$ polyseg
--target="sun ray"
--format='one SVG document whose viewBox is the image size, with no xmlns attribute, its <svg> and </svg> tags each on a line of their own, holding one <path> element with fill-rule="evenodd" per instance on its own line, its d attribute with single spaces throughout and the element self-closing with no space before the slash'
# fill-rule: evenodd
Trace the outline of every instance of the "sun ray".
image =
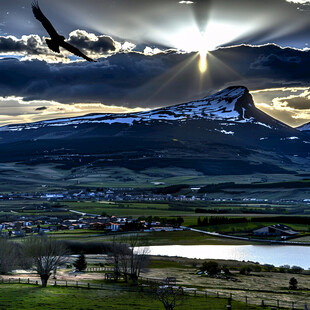
<svg viewBox="0 0 310 310">
<path fill-rule="evenodd" d="M 200 51 L 199 56 L 199 67 L 200 71 L 202 74 L 206 72 L 208 65 L 208 61 L 207 56 L 208 52 L 204 51 Z"/>
<path fill-rule="evenodd" d="M 197 58 L 199 54 L 197 53 L 192 56 L 186 60 L 176 66 L 167 72 L 151 80 L 148 84 L 149 85 L 153 85 L 155 81 L 160 81 L 161 86 L 154 91 L 149 97 L 145 99 L 145 102 L 147 102 L 157 95 L 159 93 L 164 89 L 169 86 L 169 84 L 173 82 L 187 67 L 193 63 Z M 172 70 L 176 70 L 175 71 L 171 76 L 168 76 L 171 74 Z M 163 84 L 162 81 L 166 81 Z M 166 77 L 169 77 L 167 80 Z"/>
</svg>

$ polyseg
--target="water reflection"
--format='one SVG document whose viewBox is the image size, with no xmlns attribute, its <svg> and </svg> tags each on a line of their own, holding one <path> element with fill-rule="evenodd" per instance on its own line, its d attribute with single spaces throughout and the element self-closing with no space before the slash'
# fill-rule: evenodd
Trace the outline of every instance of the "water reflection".
<svg viewBox="0 0 310 310">
<path fill-rule="evenodd" d="M 199 245 L 191 246 L 171 245 L 169 246 L 149 246 L 151 256 L 152 255 L 179 256 L 181 257 L 205 259 L 230 259 L 242 261 L 242 260 L 249 261 L 258 262 L 262 264 L 272 264 L 276 266 L 287 265 L 295 265 L 307 269 L 310 267 L 310 247 L 300 246 L 274 246 L 252 245 L 225 246 L 221 245 Z"/>
</svg>

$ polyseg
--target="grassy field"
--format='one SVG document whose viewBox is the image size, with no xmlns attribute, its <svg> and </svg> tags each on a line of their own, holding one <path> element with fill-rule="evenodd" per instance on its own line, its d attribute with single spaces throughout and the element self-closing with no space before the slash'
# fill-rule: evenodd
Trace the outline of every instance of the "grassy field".
<svg viewBox="0 0 310 310">
<path fill-rule="evenodd" d="M 170 209 L 168 203 L 140 203 L 136 202 L 112 203 L 88 202 L 63 202 L 69 208 L 76 211 L 83 212 L 91 214 L 102 214 L 103 212 L 109 215 L 124 216 L 137 216 L 135 217 L 144 216 L 171 216 L 181 214 L 193 214 L 194 212 L 190 207 L 188 211 L 179 211 Z"/>
<path fill-rule="evenodd" d="M 281 223 L 280 223 L 276 221 L 274 222 L 251 222 L 241 223 L 227 224 L 215 225 L 201 226 L 196 228 L 198 229 L 213 232 L 224 233 L 222 234 L 237 233 L 250 233 L 254 230 L 258 229 L 262 227 L 268 226 L 276 224 L 281 224 Z M 308 231 L 309 227 L 308 225 L 300 224 L 292 224 L 282 223 L 284 225 L 286 225 L 297 231 Z"/>
<path fill-rule="evenodd" d="M 28 285 L 9 285 L 1 284 L 0 303 L 2 309 L 67 309 L 78 309 L 82 310 L 101 309 L 130 310 L 129 309 L 145 309 L 153 310 L 164 309 L 161 303 L 148 294 L 137 292 L 113 291 L 104 290 L 73 288 L 55 287 L 48 287 L 43 289 L 39 287 Z M 190 297 L 186 296 L 183 301 L 183 304 L 176 309 L 189 309 L 206 310 L 204 309 L 220 310 L 225 309 L 227 303 L 227 299 L 198 297 Z M 244 310 L 246 309 L 251 310 L 261 309 L 261 307 L 251 306 L 246 307 L 244 303 L 233 301 L 232 304 L 233 309 Z M 271 309 L 267 306 L 266 310 Z"/>
<path fill-rule="evenodd" d="M 144 238 L 145 236 L 145 245 L 155 246 L 156 245 L 245 245 L 252 244 L 250 241 L 248 242 L 240 240 L 229 239 L 225 238 L 221 238 L 200 233 L 189 231 L 173 231 L 169 232 L 149 232 L 141 233 Z M 91 243 L 92 242 L 108 242 L 113 240 L 114 236 L 117 238 L 121 238 L 125 235 L 119 233 L 113 234 L 105 234 L 100 231 L 91 231 L 88 233 L 82 233 L 82 231 L 64 231 L 66 232 L 52 233 L 48 234 L 59 240 L 69 240 L 74 241 Z M 20 240 L 17 238 L 13 240 Z"/>
<path fill-rule="evenodd" d="M 222 238 L 217 237 L 195 232 L 189 231 L 173 231 L 171 232 L 153 232 L 145 234 L 149 245 L 198 245 L 246 245 L 251 243 L 249 242 L 238 240 Z"/>
</svg>

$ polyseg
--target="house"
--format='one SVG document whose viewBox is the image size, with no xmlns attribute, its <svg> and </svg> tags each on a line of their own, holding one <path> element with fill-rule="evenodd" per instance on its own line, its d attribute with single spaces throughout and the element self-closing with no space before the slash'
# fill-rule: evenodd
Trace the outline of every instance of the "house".
<svg viewBox="0 0 310 310">
<path fill-rule="evenodd" d="M 294 231 L 289 227 L 281 224 L 274 224 L 276 225 L 267 226 L 253 231 L 253 235 L 258 236 L 274 236 L 289 237 L 293 237 L 298 235 L 298 232 Z"/>
<path fill-rule="evenodd" d="M 95 223 L 90 223 L 90 229 L 97 230 L 104 230 L 105 226 L 105 225 L 100 222 L 93 222 Z"/>
<path fill-rule="evenodd" d="M 118 231 L 120 228 L 120 224 L 118 223 L 111 223 L 111 231 Z"/>
</svg>

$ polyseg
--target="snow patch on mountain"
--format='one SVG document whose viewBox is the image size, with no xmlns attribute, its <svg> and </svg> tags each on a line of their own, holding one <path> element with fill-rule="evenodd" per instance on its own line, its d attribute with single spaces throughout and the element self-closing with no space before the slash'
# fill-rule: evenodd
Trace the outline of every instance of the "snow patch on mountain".
<svg viewBox="0 0 310 310">
<path fill-rule="evenodd" d="M 300 137 L 293 136 L 291 137 L 287 137 L 279 139 L 281 140 L 298 140 L 299 138 Z"/>
<path fill-rule="evenodd" d="M 234 135 L 234 132 L 232 131 L 221 130 L 215 129 L 215 131 L 217 131 L 223 134 L 230 135 Z"/>
</svg>

